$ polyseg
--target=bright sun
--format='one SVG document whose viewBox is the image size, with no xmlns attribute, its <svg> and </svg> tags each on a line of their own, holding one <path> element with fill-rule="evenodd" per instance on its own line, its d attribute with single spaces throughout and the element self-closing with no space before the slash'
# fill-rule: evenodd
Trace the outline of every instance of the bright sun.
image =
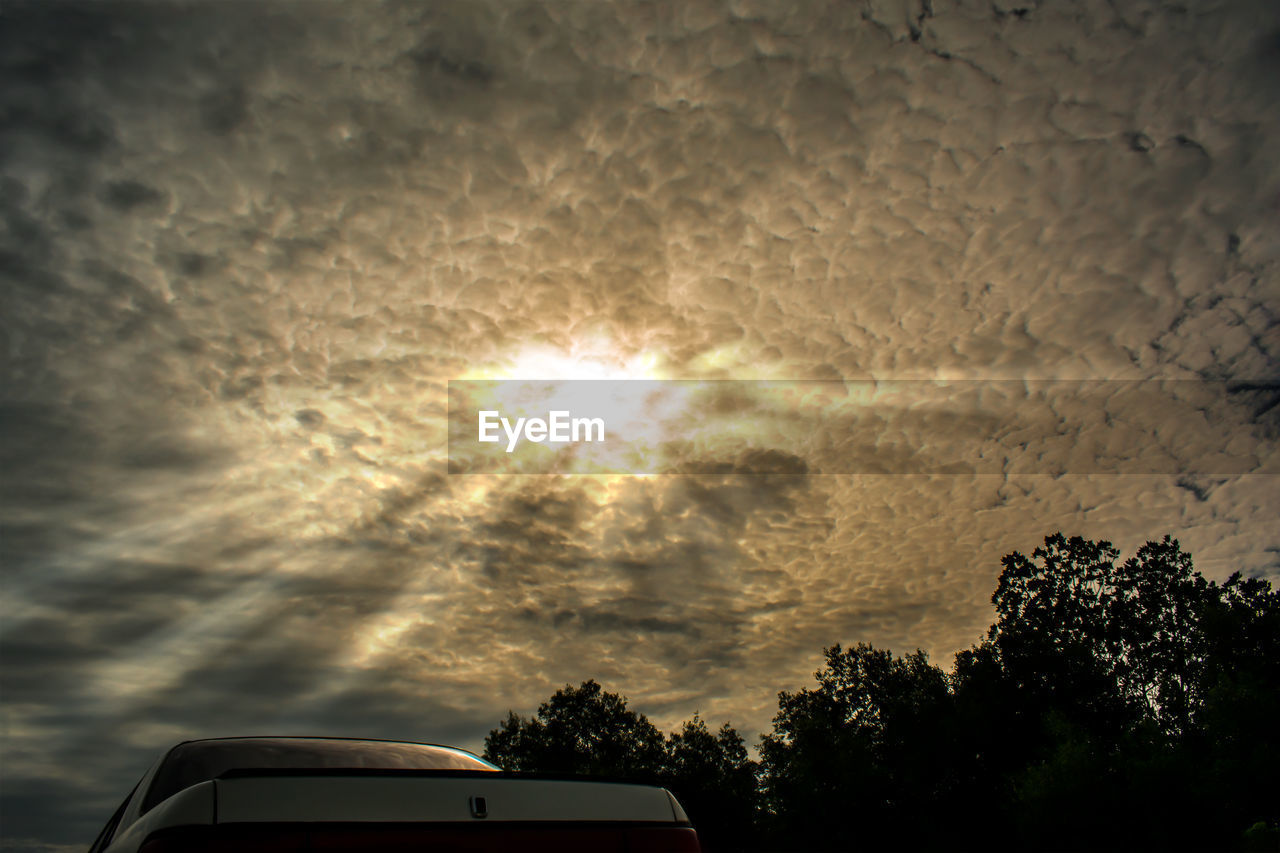
<svg viewBox="0 0 1280 853">
<path fill-rule="evenodd" d="M 489 379 L 499 380 L 518 379 L 595 380 L 660 379 L 660 358 L 656 353 L 644 352 L 628 355 L 620 354 L 610 341 L 601 339 L 575 343 L 569 351 L 548 345 L 525 347 L 508 357 L 486 365 L 479 365 L 469 370 L 460 378 L 466 380 Z"/>
</svg>

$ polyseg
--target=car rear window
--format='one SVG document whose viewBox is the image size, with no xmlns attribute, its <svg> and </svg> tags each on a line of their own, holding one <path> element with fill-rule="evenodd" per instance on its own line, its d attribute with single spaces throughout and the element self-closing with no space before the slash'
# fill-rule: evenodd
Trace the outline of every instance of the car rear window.
<svg viewBox="0 0 1280 853">
<path fill-rule="evenodd" d="M 448 747 L 413 743 L 312 738 L 247 738 L 186 742 L 171 750 L 160 767 L 142 804 L 143 813 L 179 791 L 234 770 L 337 769 L 454 770 L 499 771 L 498 767 L 464 751 Z"/>
</svg>

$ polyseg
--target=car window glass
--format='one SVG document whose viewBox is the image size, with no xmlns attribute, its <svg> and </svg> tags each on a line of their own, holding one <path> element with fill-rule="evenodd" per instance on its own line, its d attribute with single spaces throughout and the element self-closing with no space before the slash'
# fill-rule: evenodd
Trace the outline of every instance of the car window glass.
<svg viewBox="0 0 1280 853">
<path fill-rule="evenodd" d="M 497 767 L 467 752 L 447 747 L 409 743 L 312 738 L 246 738 L 187 742 L 175 747 L 166 757 L 142 801 L 141 814 L 146 812 L 170 796 L 193 785 L 215 778 L 231 770 L 250 769 L 382 769 L 498 771 Z"/>
<path fill-rule="evenodd" d="M 137 785 L 115 829 L 115 836 L 119 836 L 123 830 L 133 824 L 140 815 L 142 803 L 144 797 L 143 793 L 151 788 L 151 782 L 164 760 L 164 755 L 153 763 Z"/>
<path fill-rule="evenodd" d="M 98 853 L 106 847 L 114 836 L 115 832 L 126 809 L 139 787 L 135 784 L 135 787 L 115 811 L 102 830 L 90 848 L 89 853 Z"/>
</svg>

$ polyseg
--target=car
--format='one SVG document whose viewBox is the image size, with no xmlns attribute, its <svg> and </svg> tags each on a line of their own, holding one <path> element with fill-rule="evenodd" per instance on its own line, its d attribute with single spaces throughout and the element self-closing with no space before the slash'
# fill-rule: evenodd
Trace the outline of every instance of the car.
<svg viewBox="0 0 1280 853">
<path fill-rule="evenodd" d="M 146 773 L 105 825 L 88 853 L 301 853 L 305 851 L 452 851 L 456 853 L 551 853 L 698 853 L 698 835 L 675 797 L 663 787 L 629 782 L 508 772 L 468 751 L 443 745 L 364 739 L 304 737 L 237 737 L 185 741 L 168 750 Z"/>
</svg>

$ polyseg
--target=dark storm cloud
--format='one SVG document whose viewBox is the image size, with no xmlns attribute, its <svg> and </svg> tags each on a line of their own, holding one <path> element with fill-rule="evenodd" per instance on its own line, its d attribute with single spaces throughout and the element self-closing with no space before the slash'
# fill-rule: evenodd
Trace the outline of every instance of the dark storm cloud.
<svg viewBox="0 0 1280 853">
<path fill-rule="evenodd" d="M 240 579 L 211 574 L 202 568 L 178 565 L 133 565 L 108 562 L 92 575 L 61 577 L 56 585 L 43 585 L 23 590 L 25 608 L 7 618 L 2 637 L 8 664 L 17 665 L 6 681 L 6 689 L 19 689 L 25 677 L 37 696 L 50 678 L 72 683 L 90 676 L 93 665 L 118 654 L 121 649 L 143 640 L 173 621 L 176 608 L 194 609 L 199 603 L 228 592 Z M 80 613 L 82 618 L 69 622 L 63 617 L 68 612 Z"/>
<path fill-rule="evenodd" d="M 521 646 L 536 650 L 540 665 L 574 678 L 566 662 L 587 655 L 595 671 L 620 677 L 618 654 L 637 655 L 668 672 L 671 684 L 698 684 L 726 690 L 747 661 L 748 638 L 756 614 L 777 608 L 769 603 L 787 582 L 783 574 L 763 567 L 748 569 L 755 560 L 733 539 L 788 525 L 795 492 L 804 488 L 803 477 L 723 476 L 702 478 L 680 477 L 647 485 L 643 481 L 627 485 L 603 508 L 580 489 L 557 490 L 533 485 L 494 510 L 499 522 L 484 527 L 484 537 L 463 551 L 463 559 L 484 560 L 487 578 L 474 598 L 477 617 L 460 614 L 452 629 L 480 644 L 492 635 L 495 614 L 513 614 L 518 621 Z M 517 668 L 509 674 L 513 686 L 527 678 Z M 499 637 L 509 642 L 512 633 L 499 629 Z M 598 655 L 585 649 L 607 649 Z"/>
</svg>

